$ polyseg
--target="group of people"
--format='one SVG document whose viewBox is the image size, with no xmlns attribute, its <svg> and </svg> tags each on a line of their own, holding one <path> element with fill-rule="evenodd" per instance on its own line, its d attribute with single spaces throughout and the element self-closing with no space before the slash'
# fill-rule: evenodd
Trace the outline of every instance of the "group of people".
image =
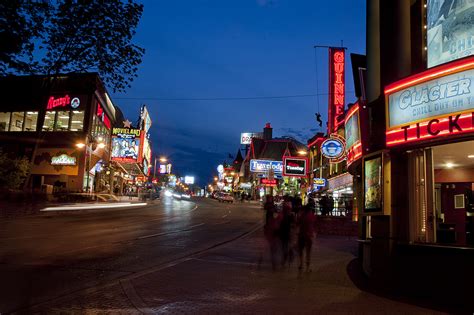
<svg viewBox="0 0 474 315">
<path fill-rule="evenodd" d="M 278 211 L 275 205 L 273 196 L 267 195 L 264 205 L 265 217 L 264 233 L 270 252 L 272 266 L 273 270 L 277 269 L 279 264 L 282 267 L 291 265 L 295 257 L 295 251 L 298 255 L 298 267 L 299 271 L 303 271 L 303 262 L 305 261 L 306 271 L 311 271 L 310 267 L 311 259 L 311 252 L 315 230 L 315 222 L 314 205 L 312 199 L 304 206 L 294 198 L 287 196 L 283 197 L 282 211 Z M 259 265 L 263 258 L 263 252 L 259 260 Z M 280 257 L 277 255 L 280 251 Z"/>
</svg>

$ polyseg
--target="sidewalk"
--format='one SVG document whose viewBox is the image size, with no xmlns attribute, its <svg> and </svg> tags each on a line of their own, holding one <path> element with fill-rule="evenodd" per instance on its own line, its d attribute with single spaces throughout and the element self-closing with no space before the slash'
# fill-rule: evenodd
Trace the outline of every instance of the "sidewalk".
<svg viewBox="0 0 474 315">
<path fill-rule="evenodd" d="M 244 313 L 301 314 L 317 313 L 362 314 L 436 314 L 441 313 L 424 307 L 429 300 L 409 302 L 367 292 L 357 287 L 365 280 L 355 259 L 356 243 L 354 238 L 330 236 L 320 237 L 315 242 L 312 257 L 312 272 L 299 274 L 295 265 L 273 272 L 270 267 L 268 255 L 261 266 L 257 265 L 258 257 L 266 246 L 260 230 L 251 235 L 230 244 L 191 258 L 186 259 L 122 280 L 120 284 L 76 297 L 69 301 L 60 301 L 46 311 L 57 313 L 63 311 L 87 311 L 95 313 L 140 313 L 150 314 L 177 313 L 192 314 L 213 313 L 240 314 Z"/>
</svg>

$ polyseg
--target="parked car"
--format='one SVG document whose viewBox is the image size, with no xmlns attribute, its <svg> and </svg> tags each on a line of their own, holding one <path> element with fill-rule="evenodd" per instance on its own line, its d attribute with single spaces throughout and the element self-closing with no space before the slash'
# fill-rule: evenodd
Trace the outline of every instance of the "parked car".
<svg viewBox="0 0 474 315">
<path fill-rule="evenodd" d="M 234 201 L 234 200 L 231 194 L 227 193 L 219 193 L 217 196 L 218 201 L 221 202 L 226 202 L 233 203 Z"/>
</svg>

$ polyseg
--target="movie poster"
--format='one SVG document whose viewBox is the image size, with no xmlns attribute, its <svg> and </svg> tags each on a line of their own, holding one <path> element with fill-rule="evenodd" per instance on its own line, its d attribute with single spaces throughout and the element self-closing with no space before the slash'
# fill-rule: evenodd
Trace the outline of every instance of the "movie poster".
<svg viewBox="0 0 474 315">
<path fill-rule="evenodd" d="M 428 0 L 427 7 L 427 39 L 428 67 L 433 67 L 447 62 L 465 57 L 474 54 L 474 0 Z"/>
<path fill-rule="evenodd" d="M 113 129 L 112 146 L 112 159 L 117 161 L 124 162 L 132 163 L 137 162 L 139 158 L 140 142 L 140 130 L 115 128 Z"/>
<path fill-rule="evenodd" d="M 382 157 L 378 157 L 365 161 L 364 180 L 364 194 L 365 210 L 370 211 L 381 210 L 382 206 Z"/>
</svg>

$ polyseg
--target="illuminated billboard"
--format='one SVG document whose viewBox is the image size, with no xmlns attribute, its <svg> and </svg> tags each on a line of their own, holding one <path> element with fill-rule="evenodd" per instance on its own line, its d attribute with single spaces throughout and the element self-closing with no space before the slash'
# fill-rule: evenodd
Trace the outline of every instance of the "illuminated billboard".
<svg viewBox="0 0 474 315">
<path fill-rule="evenodd" d="M 474 56 L 437 67 L 393 83 L 385 88 L 385 94 L 388 108 L 386 139 L 387 146 L 391 146 L 443 137 L 472 132 L 474 127 L 474 69 Z"/>
<path fill-rule="evenodd" d="M 240 142 L 241 144 L 246 145 L 251 144 L 252 137 L 253 138 L 263 138 L 263 133 L 251 133 L 247 132 L 245 133 L 241 133 Z"/>
<path fill-rule="evenodd" d="M 131 163 L 138 162 L 140 158 L 140 144 L 141 130 L 137 129 L 123 128 L 113 128 L 112 133 L 112 160 L 127 163 Z"/>
<path fill-rule="evenodd" d="M 167 172 L 167 166 L 162 164 L 160 164 L 159 167 L 159 173 L 162 174 L 166 174 Z"/>
<path fill-rule="evenodd" d="M 474 12 L 474 1 L 448 0 L 428 0 L 427 5 L 427 46 L 428 68 L 432 67 L 474 54 L 474 24 L 473 20 Z"/>
<path fill-rule="evenodd" d="M 346 146 L 347 164 L 350 164 L 354 161 L 362 156 L 362 147 L 360 129 L 360 125 L 359 104 L 357 103 L 351 107 L 346 115 L 345 122 L 345 134 Z"/>
<path fill-rule="evenodd" d="M 286 157 L 286 155 L 283 159 L 283 176 L 294 177 L 306 177 L 306 176 L 308 169 L 308 159 L 303 157 Z"/>
<path fill-rule="evenodd" d="M 185 176 L 184 179 L 185 184 L 191 185 L 194 184 L 195 180 L 194 176 Z"/>
<path fill-rule="evenodd" d="M 382 208 L 382 158 L 380 156 L 365 160 L 364 169 L 364 208 L 366 212 L 373 211 L 380 211 Z"/>
<path fill-rule="evenodd" d="M 142 105 L 141 110 L 141 123 L 142 129 L 146 132 L 144 133 L 148 133 L 152 123 L 149 113 L 146 106 L 144 105 Z"/>
</svg>

